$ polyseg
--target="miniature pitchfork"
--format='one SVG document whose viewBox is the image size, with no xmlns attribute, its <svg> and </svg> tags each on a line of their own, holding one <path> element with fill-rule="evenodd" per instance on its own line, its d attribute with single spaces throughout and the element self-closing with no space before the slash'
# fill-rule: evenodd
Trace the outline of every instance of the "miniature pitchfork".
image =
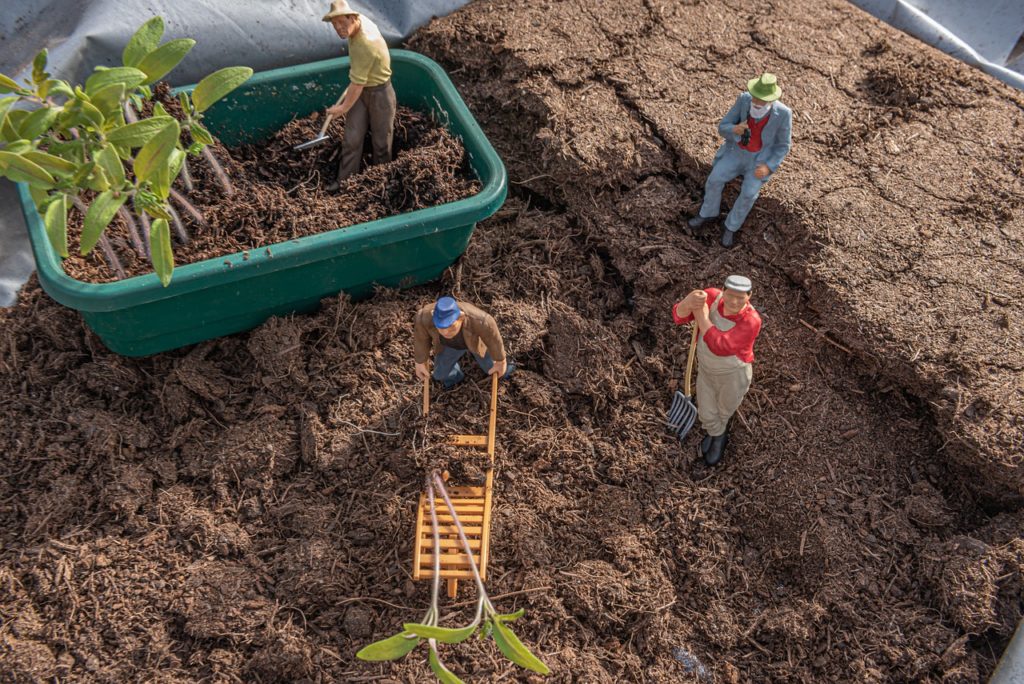
<svg viewBox="0 0 1024 684">
<path fill-rule="evenodd" d="M 328 113 L 317 137 L 294 146 L 293 150 L 298 151 L 302 151 L 318 145 L 330 139 L 330 136 L 326 135 L 327 128 L 334 117 Z M 342 102 L 347 94 L 347 88 L 336 102 L 334 106 L 336 106 Z"/>
<path fill-rule="evenodd" d="M 697 416 L 697 410 L 691 398 L 691 381 L 695 358 L 697 339 L 699 328 L 694 321 L 686 369 L 684 389 L 685 394 L 677 390 L 674 394 L 672 404 L 668 413 L 668 427 L 675 432 L 680 440 L 684 439 L 695 423 Z"/>
</svg>

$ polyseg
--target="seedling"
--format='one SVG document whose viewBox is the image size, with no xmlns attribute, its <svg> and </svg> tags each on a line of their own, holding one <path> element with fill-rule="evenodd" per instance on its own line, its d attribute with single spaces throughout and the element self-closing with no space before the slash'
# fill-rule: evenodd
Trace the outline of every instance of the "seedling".
<svg viewBox="0 0 1024 684">
<path fill-rule="evenodd" d="M 437 643 L 458 644 L 478 633 L 479 638 L 492 637 L 505 657 L 517 665 L 542 675 L 550 674 L 549 668 L 525 647 L 508 625 L 524 615 L 523 609 L 509 614 L 499 614 L 491 602 L 478 571 L 468 539 L 442 478 L 435 470 L 427 477 L 425 485 L 430 508 L 434 551 L 433 556 L 434 568 L 430 606 L 421 622 L 403 624 L 403 631 L 393 636 L 366 646 L 357 653 L 358 658 L 369 661 L 385 661 L 401 659 L 426 639 L 429 648 L 428 661 L 433 672 L 442 684 L 462 684 L 462 680 L 449 670 L 441 661 L 437 647 Z M 473 621 L 464 627 L 448 628 L 440 626 L 439 594 L 441 577 L 440 560 L 441 555 L 439 526 L 435 505 L 436 493 L 444 500 L 469 561 L 478 594 L 477 608 Z"/>
<path fill-rule="evenodd" d="M 97 245 L 119 278 L 125 272 L 105 232 L 116 214 L 126 223 L 131 246 L 142 258 L 149 258 L 164 287 L 170 282 L 174 266 L 170 228 L 173 223 L 179 242 L 188 242 L 188 235 L 171 200 L 202 224 L 202 214 L 172 185 L 186 166 L 186 154 L 204 154 L 229 195 L 232 189 L 217 161 L 206 148 L 214 140 L 201 123 L 202 113 L 249 78 L 253 71 L 247 67 L 228 67 L 201 79 L 190 98 L 183 97 L 184 120 L 172 118 L 160 103 L 154 103 L 150 117 L 139 120 L 136 110 L 153 97 L 150 86 L 170 72 L 194 46 L 194 39 L 181 38 L 158 45 L 164 30 L 163 19 L 156 17 L 146 22 L 130 39 L 123 52 L 123 67 L 96 67 L 83 86 L 52 78 L 46 71 L 48 56 L 45 48 L 35 56 L 31 76 L 22 83 L 0 73 L 0 95 L 12 93 L 0 99 L 0 175 L 27 184 L 52 246 L 62 258 L 68 256 L 67 222 L 69 206 L 75 205 L 84 215 L 80 246 L 81 255 L 89 254 Z M 193 142 L 185 149 L 181 137 L 187 130 Z M 126 207 L 130 202 L 142 230 Z"/>
</svg>

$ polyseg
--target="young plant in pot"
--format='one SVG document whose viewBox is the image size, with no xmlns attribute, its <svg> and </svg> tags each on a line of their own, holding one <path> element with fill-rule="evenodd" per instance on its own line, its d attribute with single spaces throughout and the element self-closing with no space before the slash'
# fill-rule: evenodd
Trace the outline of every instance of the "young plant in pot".
<svg viewBox="0 0 1024 684">
<path fill-rule="evenodd" d="M 430 607 L 420 623 L 405 623 L 402 632 L 364 647 L 356 654 L 358 658 L 368 661 L 387 661 L 401 659 L 426 639 L 429 648 L 428 661 L 432 671 L 443 684 L 462 684 L 462 680 L 449 670 L 441 661 L 437 643 L 455 644 L 463 642 L 475 634 L 480 638 L 493 637 L 501 653 L 516 665 L 543 675 L 550 674 L 550 669 L 524 646 L 508 625 L 524 615 L 524 609 L 508 614 L 499 614 L 490 600 L 479 573 L 467 536 L 440 474 L 434 470 L 426 479 L 425 484 L 431 518 L 434 567 Z M 444 499 L 469 562 L 478 594 L 477 608 L 474 619 L 465 627 L 449 628 L 439 626 L 440 614 L 438 603 L 441 579 L 439 526 L 435 504 L 437 494 Z"/>
<path fill-rule="evenodd" d="M 190 95 L 180 94 L 183 116 L 179 122 L 158 102 L 153 101 L 148 117 L 140 114 L 153 99 L 152 86 L 181 62 L 196 42 L 183 37 L 160 44 L 164 29 L 161 17 L 153 17 L 135 32 L 122 53 L 123 67 L 97 67 L 82 86 L 54 78 L 46 71 L 48 54 L 44 48 L 34 59 L 31 76 L 21 83 L 0 73 L 0 176 L 27 183 L 51 244 L 60 257 L 68 257 L 68 217 L 71 206 L 83 213 L 79 250 L 84 256 L 98 246 L 111 269 L 122 279 L 126 273 L 105 231 L 117 215 L 125 223 L 131 248 L 142 258 L 148 258 L 164 286 L 170 283 L 174 267 L 171 228 L 179 242 L 187 243 L 190 239 L 178 212 L 185 211 L 200 225 L 206 224 L 203 215 L 186 197 L 192 186 L 186 157 L 202 155 L 213 169 L 225 195 L 233 192 L 229 179 L 208 147 L 214 140 L 201 123 L 203 112 L 247 80 L 253 73 L 249 67 L 228 67 L 203 78 Z M 178 192 L 172 184 L 182 174 L 186 193 Z"/>
</svg>

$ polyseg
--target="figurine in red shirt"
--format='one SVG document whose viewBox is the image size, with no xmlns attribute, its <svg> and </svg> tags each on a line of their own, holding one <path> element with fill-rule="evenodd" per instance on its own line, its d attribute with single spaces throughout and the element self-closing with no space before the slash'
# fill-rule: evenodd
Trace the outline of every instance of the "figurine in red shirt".
<svg viewBox="0 0 1024 684">
<path fill-rule="evenodd" d="M 714 288 L 693 291 L 673 307 L 673 317 L 676 325 L 694 321 L 699 329 L 697 352 L 698 366 L 696 393 L 698 416 L 707 434 L 700 444 L 700 452 L 709 466 L 720 462 L 728 441 L 728 421 L 738 408 L 750 386 L 752 377 L 753 346 L 761 328 L 761 317 L 750 304 L 751 281 L 743 276 L 731 275 L 726 279 L 724 291 Z"/>
</svg>

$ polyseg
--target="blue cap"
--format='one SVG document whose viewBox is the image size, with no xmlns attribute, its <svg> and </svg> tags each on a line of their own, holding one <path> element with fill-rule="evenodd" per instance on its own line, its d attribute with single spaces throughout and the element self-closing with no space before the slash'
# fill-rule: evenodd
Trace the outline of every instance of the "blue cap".
<svg viewBox="0 0 1024 684">
<path fill-rule="evenodd" d="M 436 328 L 440 329 L 447 328 L 454 324 L 461 314 L 460 310 L 455 299 L 448 296 L 439 299 L 435 305 L 432 316 L 432 321 Z"/>
</svg>

